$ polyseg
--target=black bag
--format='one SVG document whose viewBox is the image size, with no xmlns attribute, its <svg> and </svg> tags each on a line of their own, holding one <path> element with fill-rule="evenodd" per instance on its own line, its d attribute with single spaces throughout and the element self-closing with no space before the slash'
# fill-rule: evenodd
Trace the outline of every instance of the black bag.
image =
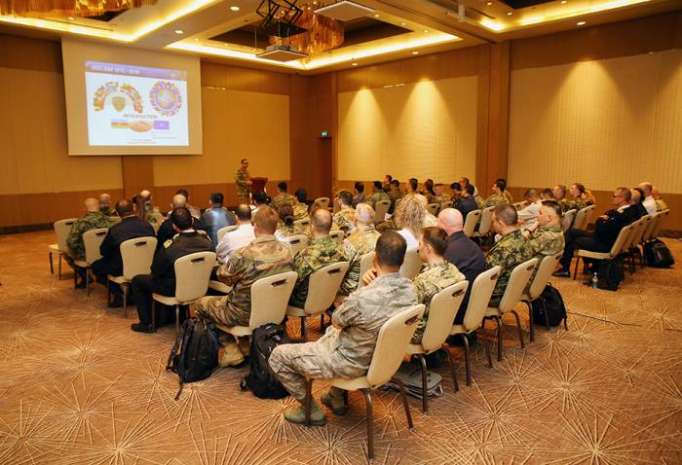
<svg viewBox="0 0 682 465">
<path fill-rule="evenodd" d="M 250 373 L 241 381 L 241 388 L 244 390 L 249 389 L 256 397 L 266 399 L 280 399 L 290 395 L 269 368 L 269 358 L 273 350 L 279 345 L 289 342 L 284 327 L 280 325 L 270 323 L 259 327 L 253 331 L 249 358 L 250 366 Z"/>
<path fill-rule="evenodd" d="M 531 303 L 534 323 L 543 323 L 547 328 L 559 325 L 567 316 L 566 309 L 560 292 L 550 284 L 548 283 L 539 297 Z"/>
<path fill-rule="evenodd" d="M 644 258 L 647 265 L 648 266 L 659 268 L 671 268 L 674 264 L 674 259 L 670 251 L 662 241 L 656 239 L 649 242 L 644 245 Z"/>
<path fill-rule="evenodd" d="M 616 291 L 624 278 L 623 261 L 619 258 L 611 260 L 600 260 L 597 271 L 598 280 L 597 287 L 604 290 Z"/>
<path fill-rule="evenodd" d="M 202 320 L 191 318 L 184 321 L 181 332 L 178 336 L 169 356 L 166 369 L 177 373 L 179 377 L 180 387 L 175 399 L 179 398 L 185 383 L 195 382 L 209 377 L 218 364 L 218 356 L 219 344 L 217 335 L 213 325 Z"/>
</svg>

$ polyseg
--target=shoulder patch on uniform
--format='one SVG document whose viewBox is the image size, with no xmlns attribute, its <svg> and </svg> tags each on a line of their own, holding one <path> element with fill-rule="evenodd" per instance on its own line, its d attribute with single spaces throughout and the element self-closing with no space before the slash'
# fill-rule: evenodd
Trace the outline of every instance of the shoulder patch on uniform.
<svg viewBox="0 0 682 465">
<path fill-rule="evenodd" d="M 168 248 L 169 246 L 173 244 L 173 240 L 171 239 L 169 239 L 165 241 L 163 245 L 164 248 Z"/>
</svg>

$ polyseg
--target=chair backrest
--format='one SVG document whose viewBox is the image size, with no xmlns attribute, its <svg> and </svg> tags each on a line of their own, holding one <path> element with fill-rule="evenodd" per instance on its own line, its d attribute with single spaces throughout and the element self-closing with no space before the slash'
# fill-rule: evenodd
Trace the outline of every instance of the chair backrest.
<svg viewBox="0 0 682 465">
<path fill-rule="evenodd" d="M 422 339 L 422 347 L 428 353 L 440 349 L 443 344 L 450 333 L 452 323 L 459 308 L 465 296 L 469 282 L 465 280 L 445 288 L 438 293 L 431 299 L 428 312 L 428 318 Z"/>
<path fill-rule="evenodd" d="M 631 228 L 630 232 L 625 239 L 621 247 L 621 251 L 626 251 L 630 249 L 632 245 L 634 239 L 641 224 L 641 218 L 630 224 Z"/>
<path fill-rule="evenodd" d="M 310 225 L 310 219 L 308 218 L 303 218 L 303 219 L 295 221 L 294 224 L 294 225 L 298 225 L 300 227 L 305 227 L 309 225 Z"/>
<path fill-rule="evenodd" d="M 358 287 L 359 288 L 363 287 L 364 285 L 362 281 L 362 278 L 367 271 L 372 267 L 375 255 L 374 251 L 368 253 L 363 255 L 360 260 L 360 267 Z"/>
<path fill-rule="evenodd" d="M 533 258 L 514 267 L 511 274 L 502 298 L 498 307 L 499 311 L 503 313 L 512 310 L 521 300 L 522 295 L 538 265 L 538 258 Z"/>
<path fill-rule="evenodd" d="M 501 266 L 496 266 L 479 274 L 474 281 L 465 313 L 463 322 L 463 326 L 469 331 L 473 331 L 482 326 L 483 319 L 486 314 L 489 302 L 497 282 L 501 273 Z"/>
<path fill-rule="evenodd" d="M 66 242 L 72 226 L 77 219 L 75 218 L 69 218 L 56 221 L 53 225 L 57 239 L 57 243 L 60 251 L 66 252 L 68 251 L 68 247 Z"/>
<path fill-rule="evenodd" d="M 644 216 L 640 218 L 638 228 L 633 232 L 631 240 L 629 244 L 629 248 L 634 248 L 638 246 L 642 241 L 643 236 L 645 232 L 648 228 L 652 220 L 652 217 L 648 215 L 644 215 Z"/>
<path fill-rule="evenodd" d="M 306 235 L 300 234 L 298 235 L 294 235 L 283 238 L 283 241 L 288 243 L 292 251 L 292 255 L 297 255 L 295 254 L 306 247 L 308 243 L 308 238 Z"/>
<path fill-rule="evenodd" d="M 344 231 L 340 230 L 336 230 L 334 231 L 330 231 L 329 236 L 333 239 L 339 242 L 343 242 L 345 235 Z"/>
<path fill-rule="evenodd" d="M 400 269 L 400 275 L 406 278 L 411 280 L 419 273 L 421 269 L 423 264 L 420 257 L 417 249 L 410 249 L 406 251 L 403 263 Z"/>
<path fill-rule="evenodd" d="M 621 252 L 629 240 L 631 234 L 632 234 L 635 223 L 631 223 L 621 229 L 609 253 L 612 259 L 613 258 L 617 257 Z"/>
<path fill-rule="evenodd" d="M 640 241 L 645 242 L 649 241 L 652 237 L 652 235 L 660 216 L 662 212 L 658 211 L 651 215 L 650 220 L 647 224 L 646 228 L 644 228 L 642 240 Z"/>
<path fill-rule="evenodd" d="M 251 312 L 249 322 L 249 328 L 254 329 L 268 323 L 281 324 L 285 317 L 288 303 L 297 279 L 297 273 L 293 271 L 280 273 L 259 279 L 252 284 L 251 289 Z"/>
<path fill-rule="evenodd" d="M 494 207 L 488 207 L 482 210 L 481 215 L 479 229 L 479 236 L 483 236 L 487 235 L 490 231 L 491 226 L 492 222 L 492 218 L 493 210 L 496 208 Z"/>
<path fill-rule="evenodd" d="M 319 197 L 315 199 L 314 203 L 316 203 L 323 208 L 328 208 L 330 203 L 330 199 L 327 197 Z"/>
<path fill-rule="evenodd" d="M 661 211 L 657 218 L 657 220 L 655 225 L 653 229 L 651 238 L 657 238 L 661 230 L 662 224 L 662 223 L 667 217 L 670 213 L 670 209 L 666 209 L 666 210 Z"/>
<path fill-rule="evenodd" d="M 386 383 L 392 378 L 399 368 L 409 343 L 424 312 L 425 305 L 420 304 L 399 312 L 387 320 L 380 329 L 372 358 L 367 375 L 367 380 L 370 386 L 377 387 Z"/>
<path fill-rule="evenodd" d="M 85 250 L 85 261 L 90 265 L 101 257 L 100 250 L 100 246 L 106 236 L 108 229 L 106 228 L 97 228 L 86 231 L 82 236 Z"/>
<path fill-rule="evenodd" d="M 379 223 L 385 221 L 385 216 L 388 211 L 390 207 L 390 200 L 382 200 L 375 203 L 375 215 L 374 222 Z"/>
<path fill-rule="evenodd" d="M 557 267 L 562 256 L 562 252 L 555 255 L 550 255 L 543 257 L 538 266 L 538 269 L 535 277 L 528 288 L 528 296 L 533 300 L 540 296 L 551 276 L 557 268 Z"/>
<path fill-rule="evenodd" d="M 239 225 L 230 225 L 220 228 L 217 232 L 217 238 L 218 242 L 221 242 L 224 236 L 229 232 L 230 232 L 234 231 L 238 229 Z"/>
<path fill-rule="evenodd" d="M 312 273 L 309 278 L 308 293 L 304 306 L 304 310 L 306 314 L 317 314 L 322 312 L 331 306 L 338 292 L 349 266 L 349 262 L 337 262 L 325 266 Z"/>
<path fill-rule="evenodd" d="M 132 280 L 135 276 L 145 274 L 150 274 L 153 260 L 157 244 L 157 238 L 151 237 L 140 237 L 127 240 L 121 243 L 120 248 L 123 266 L 123 276 L 128 280 Z"/>
<path fill-rule="evenodd" d="M 468 237 L 472 237 L 475 231 L 476 226 L 479 222 L 482 214 L 481 210 L 473 210 L 468 213 L 465 220 L 463 228 L 464 235 Z"/>
<path fill-rule="evenodd" d="M 189 303 L 205 295 L 208 288 L 210 277 L 217 255 L 213 252 L 197 252 L 182 257 L 176 260 L 174 266 L 176 278 L 176 283 L 175 298 L 182 303 Z"/>
<path fill-rule="evenodd" d="M 451 208 L 453 204 L 453 202 L 451 201 L 448 201 L 440 203 L 440 206 L 439 211 L 441 211 L 447 208 Z"/>
<path fill-rule="evenodd" d="M 431 203 L 427 205 L 427 211 L 429 211 L 432 215 L 436 216 L 440 210 L 440 203 Z"/>
<path fill-rule="evenodd" d="M 567 211 L 562 215 L 561 222 L 561 227 L 564 232 L 568 231 L 573 226 L 577 212 L 576 208 Z"/>
<path fill-rule="evenodd" d="M 587 227 L 592 212 L 596 206 L 594 205 L 589 205 L 579 210 L 576 215 L 573 225 L 573 228 L 581 230 L 585 229 Z"/>
</svg>

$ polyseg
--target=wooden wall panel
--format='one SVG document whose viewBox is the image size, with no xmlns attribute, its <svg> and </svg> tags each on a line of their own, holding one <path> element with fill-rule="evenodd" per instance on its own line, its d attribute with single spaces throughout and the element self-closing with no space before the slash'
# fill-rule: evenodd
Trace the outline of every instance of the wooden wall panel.
<svg viewBox="0 0 682 465">
<path fill-rule="evenodd" d="M 153 189 L 154 185 L 154 164 L 152 156 L 127 156 L 121 157 L 122 165 L 123 193 L 126 198 L 131 198 L 144 189 Z"/>
</svg>

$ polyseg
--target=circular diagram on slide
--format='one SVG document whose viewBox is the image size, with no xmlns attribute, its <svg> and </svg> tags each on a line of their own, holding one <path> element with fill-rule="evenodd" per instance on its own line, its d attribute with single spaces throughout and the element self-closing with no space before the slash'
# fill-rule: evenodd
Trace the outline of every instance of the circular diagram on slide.
<svg viewBox="0 0 682 465">
<path fill-rule="evenodd" d="M 96 111 L 103 111 L 108 98 L 113 108 L 118 112 L 122 112 L 128 104 L 130 99 L 134 110 L 138 113 L 142 113 L 143 109 L 142 99 L 138 91 L 132 86 L 128 84 L 120 84 L 117 82 L 108 82 L 98 88 L 93 97 L 93 106 Z"/>
<path fill-rule="evenodd" d="M 182 106 L 182 98 L 179 90 L 173 83 L 165 81 L 158 81 L 153 86 L 150 92 L 150 101 L 153 108 L 162 115 L 168 117 L 174 116 L 179 111 Z"/>
</svg>

